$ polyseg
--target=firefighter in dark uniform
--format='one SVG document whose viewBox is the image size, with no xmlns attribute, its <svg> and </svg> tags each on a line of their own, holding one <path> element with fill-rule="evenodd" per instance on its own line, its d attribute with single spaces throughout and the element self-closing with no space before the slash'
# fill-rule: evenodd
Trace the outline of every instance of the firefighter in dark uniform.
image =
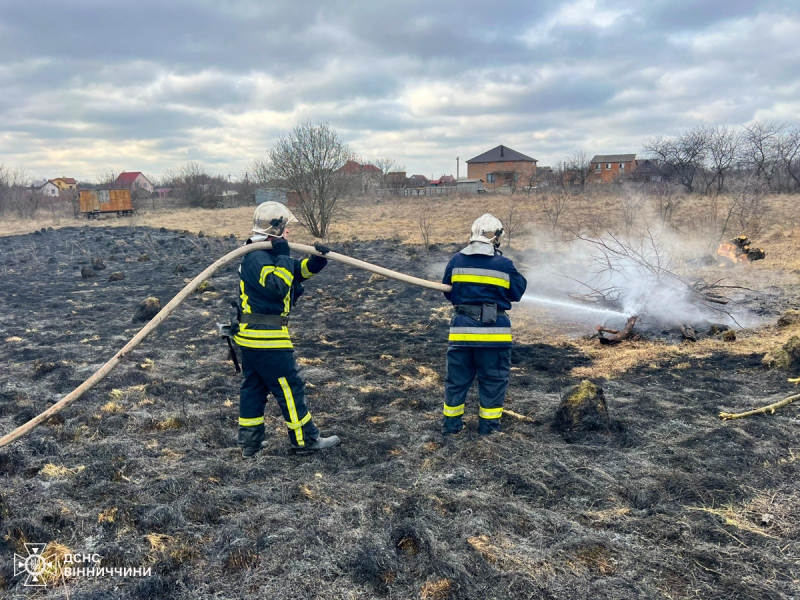
<svg viewBox="0 0 800 600">
<path fill-rule="evenodd" d="M 261 449 L 265 436 L 264 413 L 267 396 L 270 392 L 276 398 L 287 426 L 290 443 L 300 453 L 310 453 L 334 446 L 340 442 L 337 436 L 322 438 L 305 403 L 305 385 L 297 370 L 288 328 L 288 317 L 294 304 L 303 292 L 302 282 L 319 273 L 327 264 L 326 258 L 314 256 L 300 260 L 291 257 L 286 235 L 286 224 L 296 220 L 288 208 L 278 202 L 266 202 L 257 207 L 254 215 L 253 234 L 246 243 L 269 241 L 273 243 L 272 250 L 256 251 L 246 254 L 241 263 L 238 308 L 238 330 L 233 339 L 241 349 L 244 381 L 241 387 L 238 438 L 243 457 L 251 458 Z M 317 250 L 325 254 L 328 248 L 315 243 Z"/>
<path fill-rule="evenodd" d="M 497 248 L 503 231 L 502 223 L 490 214 L 485 214 L 473 223 L 470 243 L 449 261 L 442 282 L 453 287 L 444 296 L 454 304 L 455 312 L 450 324 L 442 431 L 445 436 L 462 431 L 466 396 L 477 376 L 480 399 L 478 430 L 480 434 L 491 434 L 499 430 L 510 373 L 512 345 L 511 323 L 506 313 L 511 307 L 511 303 L 521 300 L 528 282 L 517 270 L 511 260 L 504 257 Z"/>
</svg>

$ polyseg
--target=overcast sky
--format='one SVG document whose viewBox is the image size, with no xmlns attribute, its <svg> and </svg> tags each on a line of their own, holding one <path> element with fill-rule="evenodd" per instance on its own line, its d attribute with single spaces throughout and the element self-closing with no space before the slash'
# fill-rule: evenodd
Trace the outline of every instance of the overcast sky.
<svg viewBox="0 0 800 600">
<path fill-rule="evenodd" d="M 550 165 L 576 150 L 597 153 L 640 152 L 643 141 L 656 134 L 672 135 L 699 123 L 741 124 L 756 119 L 800 121 L 800 1 L 706 0 L 605 0 L 489 2 L 472 0 L 442 1 L 166 0 L 0 0 L 0 162 L 43 177 L 70 176 L 92 181 L 101 170 L 140 170 L 157 177 L 171 167 L 195 159 L 216 173 L 241 175 L 253 158 L 263 156 L 279 134 L 304 120 L 328 121 L 361 157 L 393 156 L 412 174 L 456 174 L 456 155 L 464 161 L 501 143 Z"/>
</svg>

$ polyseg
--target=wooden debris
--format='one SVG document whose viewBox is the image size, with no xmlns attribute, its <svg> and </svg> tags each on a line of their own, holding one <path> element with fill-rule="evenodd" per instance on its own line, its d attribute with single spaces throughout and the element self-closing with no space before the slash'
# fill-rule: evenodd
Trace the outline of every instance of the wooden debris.
<svg viewBox="0 0 800 600">
<path fill-rule="evenodd" d="M 604 345 L 613 345 L 634 337 L 634 327 L 638 318 L 637 316 L 631 316 L 626 323 L 625 327 L 621 330 L 614 330 L 605 328 L 601 326 L 597 326 L 596 329 L 598 331 L 600 343 Z M 610 337 L 605 337 L 603 333 L 612 335 Z"/>
<path fill-rule="evenodd" d="M 758 414 L 766 414 L 764 413 L 774 414 L 776 410 L 788 405 L 796 400 L 800 399 L 800 394 L 795 394 L 775 403 L 753 410 L 740 413 L 727 413 L 723 412 L 718 415 L 723 420 L 728 420 L 741 418 Z"/>
</svg>

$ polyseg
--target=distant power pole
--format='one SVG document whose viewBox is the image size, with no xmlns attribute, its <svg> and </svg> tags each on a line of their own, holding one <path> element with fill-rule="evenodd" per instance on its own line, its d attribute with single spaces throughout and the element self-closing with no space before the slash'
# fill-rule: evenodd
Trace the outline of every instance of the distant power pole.
<svg viewBox="0 0 800 600">
<path fill-rule="evenodd" d="M 460 178 L 459 171 L 460 157 L 458 157 L 456 158 L 457 164 L 457 175 L 456 179 L 458 180 Z"/>
</svg>

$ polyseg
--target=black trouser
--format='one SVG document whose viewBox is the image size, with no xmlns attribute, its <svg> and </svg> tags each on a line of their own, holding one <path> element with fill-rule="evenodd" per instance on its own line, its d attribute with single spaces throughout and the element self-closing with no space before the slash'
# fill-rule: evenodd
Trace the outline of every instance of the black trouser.
<svg viewBox="0 0 800 600">
<path fill-rule="evenodd" d="M 298 373 L 292 350 L 260 350 L 241 347 L 242 355 L 242 369 L 244 377 L 240 394 L 240 412 L 238 436 L 238 445 L 244 447 L 259 447 L 265 436 L 264 411 L 268 393 L 272 393 L 279 405 L 288 429 L 289 438 L 292 445 L 302 448 L 308 440 L 316 440 L 319 436 L 319 431 L 313 422 L 305 403 L 305 384 Z"/>
<path fill-rule="evenodd" d="M 447 353 L 447 371 L 445 385 L 445 394 L 444 415 L 442 430 L 444 434 L 460 432 L 463 427 L 462 417 L 467 394 L 477 375 L 480 400 L 479 417 L 479 433 L 488 434 L 500 430 L 500 421 L 510 374 L 512 348 L 472 347 L 449 346 Z"/>
</svg>

